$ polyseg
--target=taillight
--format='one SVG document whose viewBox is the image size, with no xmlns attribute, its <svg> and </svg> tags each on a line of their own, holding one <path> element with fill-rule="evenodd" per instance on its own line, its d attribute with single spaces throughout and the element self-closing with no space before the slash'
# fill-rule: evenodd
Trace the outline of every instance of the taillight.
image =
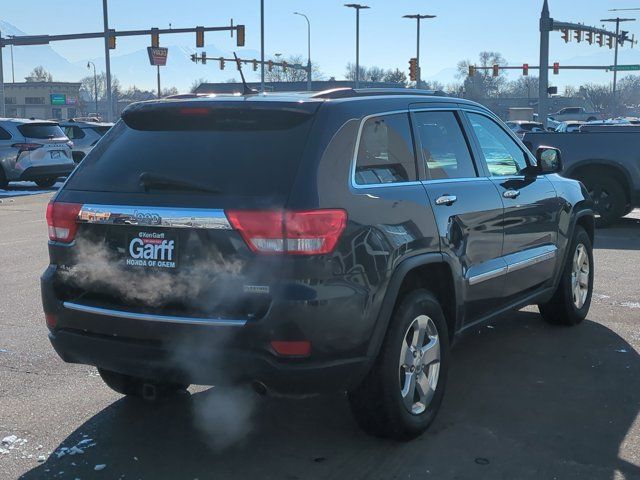
<svg viewBox="0 0 640 480">
<path fill-rule="evenodd" d="M 328 210 L 294 211 L 251 211 L 233 210 L 225 212 L 234 228 L 238 230 L 252 251 L 260 253 L 285 253 L 295 255 L 303 255 L 326 254 L 333 251 L 342 232 L 346 226 L 347 215 L 344 210 L 334 209 Z"/>
<path fill-rule="evenodd" d="M 77 218 L 82 205 L 74 203 L 50 202 L 47 206 L 46 217 L 48 226 L 49 240 L 67 243 L 71 242 L 75 236 L 77 228 Z"/>
<path fill-rule="evenodd" d="M 311 355 L 311 341 L 274 341 L 276 340 L 270 342 L 272 347 L 276 354 L 283 356 L 290 356 L 303 357 Z"/>
<path fill-rule="evenodd" d="M 20 152 L 37 150 L 38 149 L 44 146 L 42 145 L 44 144 L 34 143 L 14 143 L 11 147 L 19 149 Z"/>
</svg>

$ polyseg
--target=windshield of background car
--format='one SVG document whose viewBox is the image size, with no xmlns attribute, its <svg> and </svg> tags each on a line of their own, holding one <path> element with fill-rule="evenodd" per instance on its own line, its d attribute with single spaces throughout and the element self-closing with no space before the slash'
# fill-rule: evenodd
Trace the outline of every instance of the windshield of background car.
<svg viewBox="0 0 640 480">
<path fill-rule="evenodd" d="M 61 128 L 56 124 L 46 124 L 30 123 L 28 124 L 24 124 L 17 127 L 21 134 L 26 138 L 43 139 L 64 138 L 65 135 Z"/>
</svg>

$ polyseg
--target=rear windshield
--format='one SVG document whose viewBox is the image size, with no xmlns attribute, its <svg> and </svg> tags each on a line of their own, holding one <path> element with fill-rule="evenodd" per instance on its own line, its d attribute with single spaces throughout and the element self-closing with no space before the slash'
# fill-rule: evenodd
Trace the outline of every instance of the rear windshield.
<svg viewBox="0 0 640 480">
<path fill-rule="evenodd" d="M 61 138 L 66 136 L 65 135 L 61 128 L 56 124 L 42 124 L 33 123 L 29 124 L 24 124 L 17 127 L 21 134 L 26 138 L 41 139 Z"/>
<path fill-rule="evenodd" d="M 202 115 L 199 111 L 181 113 L 176 110 L 131 115 L 118 122 L 85 158 L 67 184 L 68 189 L 130 193 L 146 191 L 141 182 L 141 175 L 153 174 L 184 183 L 204 185 L 221 193 L 246 196 L 257 196 L 287 193 L 291 188 L 307 139 L 313 117 L 310 112 L 243 108 L 236 107 Z"/>
</svg>

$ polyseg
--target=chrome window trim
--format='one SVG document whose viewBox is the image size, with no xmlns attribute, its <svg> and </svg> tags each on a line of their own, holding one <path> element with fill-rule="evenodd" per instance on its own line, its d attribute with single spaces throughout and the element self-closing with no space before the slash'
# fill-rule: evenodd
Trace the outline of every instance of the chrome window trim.
<svg viewBox="0 0 640 480">
<path fill-rule="evenodd" d="M 165 228 L 186 228 L 224 230 L 231 230 L 232 228 L 223 210 L 219 209 L 185 208 L 117 205 L 84 204 L 78 214 L 77 221 L 81 223 L 119 225 L 126 225 Z"/>
<path fill-rule="evenodd" d="M 351 188 L 359 190 L 364 189 L 393 187 L 402 186 L 421 185 L 420 179 L 403 182 L 398 182 L 374 184 L 357 184 L 355 179 L 357 159 L 361 140 L 361 136 L 364 125 L 370 118 L 394 115 L 399 114 L 406 114 L 409 121 L 409 128 L 412 129 L 409 117 L 409 108 L 402 110 L 395 110 L 366 115 L 360 121 L 358 129 L 354 151 L 351 161 L 350 174 L 350 184 Z M 411 144 L 414 151 L 414 163 L 416 158 L 415 145 Z M 416 178 L 419 173 L 416 166 Z M 413 136 L 413 131 L 411 130 L 412 138 Z"/>
<path fill-rule="evenodd" d="M 106 316 L 112 316 L 126 319 L 167 323 L 173 323 L 195 325 L 218 326 L 225 326 L 240 327 L 244 326 L 248 321 L 244 320 L 211 318 L 185 317 L 180 316 L 160 315 L 146 314 L 109 309 L 89 306 L 72 302 L 63 302 L 64 308 L 80 312 Z"/>
</svg>

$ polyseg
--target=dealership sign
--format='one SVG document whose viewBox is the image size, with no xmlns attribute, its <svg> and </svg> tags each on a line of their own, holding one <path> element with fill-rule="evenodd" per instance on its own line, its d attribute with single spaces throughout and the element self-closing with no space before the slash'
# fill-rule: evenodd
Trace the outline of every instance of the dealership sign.
<svg viewBox="0 0 640 480">
<path fill-rule="evenodd" d="M 64 94 L 55 93 L 50 95 L 51 105 L 75 105 L 79 102 L 77 96 L 68 95 Z"/>
<path fill-rule="evenodd" d="M 152 66 L 165 66 L 166 64 L 168 52 L 168 48 L 162 47 L 147 47 L 149 59 Z"/>
</svg>

